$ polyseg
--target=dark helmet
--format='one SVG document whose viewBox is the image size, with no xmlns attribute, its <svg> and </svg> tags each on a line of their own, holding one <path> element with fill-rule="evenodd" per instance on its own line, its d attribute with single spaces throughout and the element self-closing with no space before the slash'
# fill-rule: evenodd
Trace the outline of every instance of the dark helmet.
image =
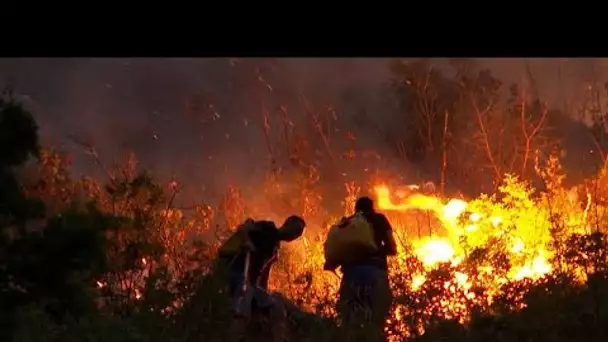
<svg viewBox="0 0 608 342">
<path fill-rule="evenodd" d="M 291 215 L 293 216 L 288 217 L 283 224 L 279 229 L 279 240 L 284 241 L 290 242 L 300 237 L 303 233 L 306 224 L 305 220 L 301 217 L 295 215 Z"/>
<path fill-rule="evenodd" d="M 356 201 L 355 206 L 355 212 L 373 212 L 374 210 L 374 203 L 372 199 L 370 197 L 364 196 L 365 197 L 361 197 Z"/>
</svg>

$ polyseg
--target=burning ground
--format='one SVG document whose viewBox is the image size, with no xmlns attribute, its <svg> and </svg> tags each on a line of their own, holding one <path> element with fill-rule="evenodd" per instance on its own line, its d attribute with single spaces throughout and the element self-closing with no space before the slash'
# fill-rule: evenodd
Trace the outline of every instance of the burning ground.
<svg viewBox="0 0 608 342">
<path fill-rule="evenodd" d="M 565 276 L 576 286 L 586 284 L 589 274 L 595 273 L 604 252 L 604 241 L 597 223 L 602 221 L 607 208 L 597 203 L 600 179 L 578 187 L 566 188 L 559 183 L 563 178 L 557 158 L 551 158 L 546 165 L 536 167 L 547 186 L 545 191 L 538 191 L 515 176 L 507 175 L 496 194 L 480 196 L 469 200 L 444 198 L 423 192 L 418 186 L 391 186 L 383 184 L 373 187 L 378 208 L 387 215 L 393 225 L 400 254 L 390 262 L 391 283 L 396 299 L 392 316 L 386 323 L 393 339 L 399 340 L 405 336 L 420 336 L 439 319 L 467 325 L 473 312 L 513 312 L 525 309 L 528 292 L 536 286 L 543 286 Z M 286 294 L 309 310 L 318 310 L 321 302 L 313 298 L 335 298 L 339 277 L 322 271 L 323 257 L 321 245 L 324 238 L 323 233 L 316 236 L 310 234 L 300 243 L 287 246 L 286 261 L 274 275 L 274 289 Z M 323 307 L 323 315 L 332 313 L 331 308 Z M 303 285 L 306 290 L 295 288 L 294 283 Z M 354 203 L 352 198 L 343 203 Z"/>
<path fill-rule="evenodd" d="M 291 303 L 290 328 L 294 341 L 326 341 L 339 339 L 342 332 L 334 311 L 339 275 L 323 271 L 323 243 L 329 225 L 352 211 L 356 197 L 371 194 L 393 224 L 400 254 L 390 260 L 390 277 L 396 301 L 386 327 L 392 340 L 513 341 L 605 341 L 608 300 L 605 215 L 608 192 L 605 151 L 605 105 L 597 84 L 587 89 L 581 111 L 589 125 L 573 119 L 575 114 L 550 110 L 532 87 L 506 89 L 486 70 L 473 70 L 456 60 L 456 76 L 447 76 L 425 60 L 391 62 L 391 96 L 398 97 L 398 105 L 388 108 L 367 103 L 358 108 L 332 106 L 319 97 L 292 94 L 279 82 L 281 73 L 261 72 L 255 61 L 244 61 L 234 71 L 255 95 L 239 106 L 254 114 L 246 120 L 217 103 L 216 124 L 228 116 L 231 126 L 247 126 L 247 137 L 262 143 L 250 159 L 241 157 L 250 141 L 229 140 L 218 125 L 204 139 L 233 142 L 230 148 L 238 152 L 238 163 L 218 152 L 211 158 L 200 153 L 206 164 L 212 158 L 217 167 L 205 168 L 207 180 L 232 179 L 229 183 L 209 181 L 216 192 L 200 194 L 198 201 L 180 201 L 185 189 L 199 186 L 198 180 L 158 177 L 132 154 L 111 164 L 91 142 L 75 137 L 75 147 L 85 152 L 96 176 L 78 176 L 72 169 L 69 156 L 47 148 L 38 148 L 30 115 L 9 93 L 2 98 L 0 128 L 0 186 L 0 218 L 2 233 L 0 241 L 0 305 L 5 326 L 1 340 L 16 340 L 101 341 L 225 341 L 230 332 L 222 281 L 213 271 L 216 248 L 238 223 L 248 217 L 281 220 L 293 213 L 304 215 L 309 227 L 301 240 L 283 246 L 278 264 L 271 274 L 272 288 Z M 353 103 L 366 91 L 357 90 L 347 98 Z M 199 151 L 190 147 L 181 152 L 190 159 Z M 568 139 L 573 131 L 586 133 Z"/>
<path fill-rule="evenodd" d="M 433 338 L 436 334 L 469 340 L 482 333 L 484 341 L 495 340 L 498 333 L 514 338 L 514 334 L 535 333 L 536 325 L 511 326 L 515 316 L 524 321 L 533 318 L 547 324 L 558 314 L 571 325 L 557 320 L 553 329 L 572 328 L 572 324 L 592 324 L 589 320 L 602 319 L 602 283 L 607 264 L 602 222 L 605 214 L 606 172 L 578 186 L 568 187 L 561 184 L 564 176 L 557 157 L 535 167 L 545 185 L 541 191 L 512 175 L 506 175 L 496 193 L 472 198 L 448 198 L 435 194 L 436 190 L 428 184 L 421 186 L 404 185 L 373 179 L 367 185 L 345 184 L 346 196 L 342 202 L 343 211 L 329 214 L 311 200 L 318 197 L 306 192 L 312 199 L 299 198 L 309 208 L 309 228 L 301 240 L 283 246 L 278 264 L 271 274 L 271 287 L 295 305 L 291 309 L 302 313 L 292 315 L 292 332 L 302 340 L 308 340 L 307 329 L 323 329 L 325 335 L 316 337 L 331 339 L 339 275 L 323 271 L 323 243 L 327 228 L 341 216 L 350 213 L 357 196 L 370 192 L 374 194 L 377 206 L 392 221 L 400 254 L 390 260 L 390 274 L 395 303 L 386 327 L 392 340 Z M 280 187 L 272 182 L 262 193 L 262 199 L 245 199 L 237 188 L 229 188 L 219 206 L 198 205 L 193 212 L 172 208 L 171 202 L 181 187 L 173 180 L 162 186 L 137 170 L 132 158 L 108 172 L 112 179 L 105 188 L 90 178 L 70 179 L 60 155 L 43 150 L 37 173 L 39 178 L 27 187 L 29 196 L 38 196 L 58 211 L 81 195 L 94 199 L 101 212 L 112 212 L 128 220 L 111 223 L 106 235 L 109 244 L 103 251 L 107 269 L 89 280 L 99 306 L 113 315 L 140 315 L 147 309 L 160 330 L 167 329 L 175 336 L 225 336 L 220 328 L 226 319 L 221 288 L 211 271 L 216 248 L 235 225 L 247 216 L 266 217 L 270 211 L 264 198 L 279 198 Z M 171 330 L 194 319 L 200 332 Z M 592 325 L 588 333 L 600 334 L 599 327 Z M 215 222 L 234 222 L 216 226 Z M 67 331 L 77 334 L 73 327 Z"/>
</svg>

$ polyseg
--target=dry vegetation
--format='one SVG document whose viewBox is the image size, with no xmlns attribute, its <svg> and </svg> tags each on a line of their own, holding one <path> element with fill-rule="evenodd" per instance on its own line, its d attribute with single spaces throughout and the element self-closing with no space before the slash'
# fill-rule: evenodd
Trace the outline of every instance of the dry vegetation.
<svg viewBox="0 0 608 342">
<path fill-rule="evenodd" d="M 284 246 L 271 278 L 271 288 L 293 304 L 290 308 L 291 341 L 329 341 L 342 334 L 334 311 L 339 275 L 323 271 L 322 243 L 327 226 L 352 209 L 357 195 L 372 193 L 395 227 L 400 254 L 389 263 L 395 303 L 386 327 L 391 340 L 450 341 L 598 341 L 606 339 L 608 288 L 605 227 L 608 204 L 608 174 L 603 157 L 598 159 L 599 171 L 571 187 L 561 163 L 564 114 L 547 109 L 532 87 L 521 89 L 512 87 L 508 101 L 500 101 L 501 84 L 487 71 L 478 71 L 465 61 L 454 61 L 457 76 L 449 78 L 424 61 L 394 63 L 393 93 L 399 100 L 392 122 L 364 115 L 354 124 L 340 119 L 337 109 L 315 105 L 302 96 L 302 115 L 291 114 L 285 107 L 262 111 L 260 126 L 269 157 L 268 177 L 255 198 L 244 198 L 238 186 L 228 187 L 219 205 L 202 203 L 185 211 L 174 207 L 182 185 L 173 179 L 161 184 L 139 168 L 132 154 L 121 165 L 104 166 L 91 146 L 85 147 L 108 177 L 103 180 L 71 178 L 67 158 L 56 151 L 41 148 L 37 168 L 20 184 L 27 198 L 41 200 L 47 209 L 40 229 L 19 230 L 0 243 L 0 256 L 9 276 L 1 279 L 4 332 L 17 341 L 221 341 L 227 339 L 227 315 L 222 280 L 213 274 L 215 249 L 237 223 L 249 216 L 303 214 L 310 227 L 301 240 Z M 396 157 L 426 172 L 440 186 L 409 186 L 389 164 Z M 597 155 L 603 155 L 603 114 L 598 97 L 596 103 L 582 106 L 592 117 L 593 126 L 588 131 Z M 375 153 L 357 139 L 361 127 L 372 128 L 385 138 L 391 152 Z M 34 216 L 15 209 L 0 214 L 3 229 L 34 221 Z"/>
</svg>

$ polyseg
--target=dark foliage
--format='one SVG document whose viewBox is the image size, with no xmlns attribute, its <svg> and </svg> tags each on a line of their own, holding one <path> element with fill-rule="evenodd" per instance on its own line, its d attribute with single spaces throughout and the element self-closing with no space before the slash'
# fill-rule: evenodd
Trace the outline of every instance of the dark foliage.
<svg viewBox="0 0 608 342">
<path fill-rule="evenodd" d="M 135 168 L 131 160 L 109 172 L 105 186 L 90 179 L 71 180 L 66 164 L 55 152 L 39 149 L 36 123 L 24 106 L 7 93 L 0 100 L 0 341 L 224 341 L 231 335 L 231 319 L 226 304 L 225 279 L 215 266 L 210 238 L 224 234 L 210 229 L 214 211 L 200 204 L 188 218 L 172 206 L 179 187 L 172 183 L 166 188 L 149 173 Z M 427 280 L 414 292 L 415 275 L 424 265 L 409 251 L 401 271 L 390 275 L 395 297 L 393 314 L 386 328 L 392 337 L 420 341 L 605 341 L 608 337 L 608 260 L 606 236 L 602 232 L 556 237 L 559 244 L 552 275 L 536 281 L 511 281 L 495 289 L 477 270 L 490 262 L 493 276 L 505 277 L 511 266 L 500 239 L 490 241 L 487 246 L 471 249 L 463 239 L 468 258 L 458 265 L 442 264 L 427 274 Z M 400 114 L 389 123 L 398 131 L 388 133 L 390 141 L 409 162 L 431 170 L 443 170 L 443 177 L 482 180 L 489 174 L 492 182 L 504 172 L 517 171 L 531 175 L 531 151 L 553 149 L 551 135 L 559 136 L 570 122 L 561 116 L 548 121 L 558 132 L 540 128 L 547 110 L 538 97 L 524 98 L 520 89 L 513 87 L 502 117 L 493 106 L 498 102 L 502 83 L 485 70 L 477 70 L 468 60 L 452 60 L 457 76 L 449 77 L 425 60 L 393 64 L 392 88 Z M 331 312 L 332 298 L 321 298 L 312 289 L 314 274 L 303 272 L 294 276 L 292 297 L 277 296 L 287 307 L 291 341 L 334 341 L 346 335 Z M 23 180 L 20 173 L 30 158 L 38 158 L 38 180 Z M 314 157 L 302 161 L 303 152 L 290 151 L 291 162 L 312 174 Z M 470 274 L 474 285 L 468 293 L 455 290 L 458 274 Z M 326 130 L 320 116 L 313 115 L 315 132 L 325 144 Z M 238 221 L 238 215 L 230 216 L 225 208 L 240 206 L 227 200 L 222 207 L 226 221 Z M 308 142 L 295 134 L 290 149 L 303 149 Z M 264 341 L 272 323 L 266 322 L 258 329 L 258 340 Z M 313 314 L 301 308 L 313 302 Z M 510 151 L 503 147 L 511 144 L 517 146 Z M 596 131 L 602 118 L 595 118 Z M 518 134 L 501 134 L 510 129 Z M 492 291 L 492 301 L 484 301 Z"/>
</svg>

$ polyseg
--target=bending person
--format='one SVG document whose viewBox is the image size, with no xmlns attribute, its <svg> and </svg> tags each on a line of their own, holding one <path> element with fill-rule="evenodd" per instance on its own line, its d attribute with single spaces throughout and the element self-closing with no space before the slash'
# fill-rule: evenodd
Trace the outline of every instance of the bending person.
<svg viewBox="0 0 608 342">
<path fill-rule="evenodd" d="M 285 311 L 281 304 L 268 293 L 268 283 L 271 267 L 276 261 L 281 241 L 291 242 L 302 236 L 306 223 L 300 216 L 290 216 L 279 229 L 272 221 L 254 221 L 250 219 L 240 226 L 235 234 L 240 234 L 243 238 L 238 249 L 232 252 L 223 252 L 220 248 L 220 258 L 228 269 L 229 290 L 234 316 L 233 332 L 237 341 L 245 337 L 252 316 L 269 318 L 272 325 L 272 333 L 275 341 L 284 341 L 286 332 Z"/>
</svg>

